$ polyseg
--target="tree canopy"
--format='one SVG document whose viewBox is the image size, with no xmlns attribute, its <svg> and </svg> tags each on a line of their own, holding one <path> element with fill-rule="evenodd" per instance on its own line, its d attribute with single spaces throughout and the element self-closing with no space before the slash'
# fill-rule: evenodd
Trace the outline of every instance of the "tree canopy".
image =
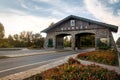
<svg viewBox="0 0 120 80">
<path fill-rule="evenodd" d="M 51 23 L 50 23 L 49 27 L 53 26 L 55 23 L 53 22 Z"/>
<path fill-rule="evenodd" d="M 119 37 L 116 43 L 118 46 L 119 48 L 120 46 L 120 37 Z"/>
<path fill-rule="evenodd" d="M 45 38 L 43 37 L 42 36 L 40 33 L 36 33 L 34 34 L 30 31 L 24 31 L 19 34 L 9 35 L 8 38 L 6 38 L 0 39 L 0 48 L 5 48 L 16 47 L 20 47 L 35 48 L 43 48 Z"/>
<path fill-rule="evenodd" d="M 4 25 L 3 27 L 2 23 L 0 23 L 0 39 L 3 39 L 5 34 L 3 33 L 5 33 L 4 29 Z"/>
</svg>

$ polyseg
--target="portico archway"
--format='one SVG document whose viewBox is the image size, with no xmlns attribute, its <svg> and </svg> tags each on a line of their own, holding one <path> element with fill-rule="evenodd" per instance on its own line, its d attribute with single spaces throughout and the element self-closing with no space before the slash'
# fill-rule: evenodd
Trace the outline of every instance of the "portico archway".
<svg viewBox="0 0 120 80">
<path fill-rule="evenodd" d="M 44 48 L 49 48 L 49 46 L 47 45 L 49 45 L 56 49 L 60 48 L 64 48 L 64 37 L 68 35 L 71 35 L 71 48 L 74 49 L 75 49 L 75 47 L 81 48 L 84 47 L 95 47 L 95 49 L 100 49 L 102 47 L 107 47 L 116 49 L 115 41 L 114 41 L 113 37 L 112 32 L 117 32 L 118 28 L 118 26 L 108 24 L 96 21 L 95 21 L 72 15 L 71 15 L 67 17 L 53 25 L 42 31 L 42 32 L 46 32 L 47 34 L 46 40 L 45 41 Z M 103 45 L 99 45 L 102 43 L 101 42 L 105 44 L 104 46 Z M 107 44 L 106 42 L 107 40 Z"/>
<path fill-rule="evenodd" d="M 95 34 L 93 33 L 79 33 L 75 35 L 75 47 L 79 49 L 86 48 L 95 48 Z"/>
<path fill-rule="evenodd" d="M 56 47 L 54 48 L 61 49 L 65 47 L 64 40 L 65 37 L 70 36 L 70 34 L 58 34 L 60 35 L 56 35 L 55 39 L 56 37 Z M 70 43 L 70 45 L 71 45 L 71 44 Z"/>
</svg>

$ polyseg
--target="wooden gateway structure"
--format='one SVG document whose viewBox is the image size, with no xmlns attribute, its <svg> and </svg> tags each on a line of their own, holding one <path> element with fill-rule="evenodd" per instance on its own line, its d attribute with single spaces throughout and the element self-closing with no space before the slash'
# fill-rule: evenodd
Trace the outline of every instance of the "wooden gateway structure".
<svg viewBox="0 0 120 80">
<path fill-rule="evenodd" d="M 71 39 L 72 44 L 71 42 L 71 48 L 73 49 L 82 47 L 81 46 L 81 39 L 80 41 L 81 36 L 90 35 L 94 35 L 94 40 L 92 40 L 94 44 L 94 47 L 97 49 L 102 48 L 106 48 L 108 47 L 112 49 L 113 48 L 115 48 L 115 44 L 112 34 L 112 32 L 117 32 L 118 28 L 118 26 L 108 24 L 96 21 L 95 21 L 72 15 L 71 15 L 67 17 L 51 26 L 42 31 L 43 32 L 47 33 L 46 39 L 44 44 L 44 48 L 50 48 L 48 47 L 59 48 L 64 48 L 63 40 L 64 36 L 70 35 L 72 40 Z"/>
</svg>

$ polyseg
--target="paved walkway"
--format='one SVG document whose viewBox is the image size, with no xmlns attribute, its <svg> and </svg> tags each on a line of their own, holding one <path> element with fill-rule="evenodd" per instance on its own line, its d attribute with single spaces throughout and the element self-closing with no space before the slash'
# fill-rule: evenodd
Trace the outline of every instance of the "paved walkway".
<svg viewBox="0 0 120 80">
<path fill-rule="evenodd" d="M 113 66 L 102 64 L 94 62 L 82 60 L 77 59 L 81 62 L 81 64 L 87 65 L 94 64 L 100 66 L 109 70 L 113 70 L 119 74 L 120 74 L 120 67 L 118 66 Z"/>
<path fill-rule="evenodd" d="M 82 63 L 82 64 L 87 65 L 93 64 L 98 65 L 109 70 L 113 70 L 119 74 L 120 74 L 120 48 L 118 48 L 119 54 L 118 52 L 119 56 L 118 54 L 119 62 L 119 66 L 113 66 L 102 64 L 94 62 L 82 60 L 77 59 Z"/>
</svg>

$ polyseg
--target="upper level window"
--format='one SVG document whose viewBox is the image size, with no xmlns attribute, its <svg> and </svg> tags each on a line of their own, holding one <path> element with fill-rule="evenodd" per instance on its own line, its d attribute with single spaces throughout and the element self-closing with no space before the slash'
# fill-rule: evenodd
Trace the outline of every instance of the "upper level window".
<svg viewBox="0 0 120 80">
<path fill-rule="evenodd" d="M 75 20 L 70 20 L 70 26 L 75 26 Z"/>
</svg>

